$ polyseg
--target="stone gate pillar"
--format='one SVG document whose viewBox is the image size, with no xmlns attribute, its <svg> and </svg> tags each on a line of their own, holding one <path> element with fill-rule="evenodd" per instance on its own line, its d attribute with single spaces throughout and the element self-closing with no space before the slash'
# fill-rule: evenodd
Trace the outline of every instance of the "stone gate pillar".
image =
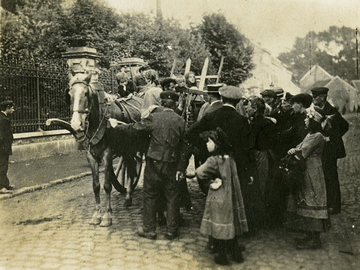
<svg viewBox="0 0 360 270">
<path fill-rule="evenodd" d="M 100 54 L 95 49 L 87 47 L 74 47 L 72 48 L 68 48 L 66 52 L 62 53 L 62 57 L 67 59 L 67 63 L 70 71 L 73 75 L 80 73 L 86 73 L 90 72 L 92 74 L 91 78 L 91 82 L 97 82 L 100 71 L 97 67 L 98 59 L 100 58 Z"/>
</svg>

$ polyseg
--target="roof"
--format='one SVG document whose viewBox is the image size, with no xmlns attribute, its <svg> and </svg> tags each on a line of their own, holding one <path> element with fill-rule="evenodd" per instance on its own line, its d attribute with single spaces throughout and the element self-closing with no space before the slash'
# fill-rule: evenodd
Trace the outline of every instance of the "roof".
<svg viewBox="0 0 360 270">
<path fill-rule="evenodd" d="M 353 80 L 351 81 L 355 88 L 359 91 L 360 91 L 360 80 Z"/>
<path fill-rule="evenodd" d="M 320 66 L 317 64 L 313 66 L 312 66 L 310 70 L 309 70 L 303 75 L 299 81 L 300 85 L 302 84 L 301 81 L 303 81 L 306 77 L 310 76 L 314 76 L 317 77 L 316 74 L 323 74 L 330 79 L 333 77 L 331 74 L 330 74 Z"/>
</svg>

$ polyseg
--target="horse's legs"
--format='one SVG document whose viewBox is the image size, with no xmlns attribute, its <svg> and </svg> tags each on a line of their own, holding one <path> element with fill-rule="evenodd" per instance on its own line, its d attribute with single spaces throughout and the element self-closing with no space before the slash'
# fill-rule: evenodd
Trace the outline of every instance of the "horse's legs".
<svg viewBox="0 0 360 270">
<path fill-rule="evenodd" d="M 112 225 L 112 218 L 111 197 L 112 183 L 111 179 L 112 177 L 116 177 L 114 173 L 114 170 L 112 162 L 112 152 L 110 148 L 109 148 L 105 150 L 103 158 L 104 164 L 104 189 L 106 193 L 106 210 L 103 216 L 102 215 L 102 220 L 100 226 L 103 227 L 108 227 Z"/>
<path fill-rule="evenodd" d="M 124 160 L 125 162 L 125 167 L 126 171 L 125 176 L 125 180 L 126 196 L 124 206 L 127 207 L 131 206 L 132 205 L 132 201 L 133 183 L 136 176 L 137 178 L 136 171 L 136 161 L 133 157 L 129 156 L 126 156 Z"/>
<path fill-rule="evenodd" d="M 90 152 L 91 151 L 87 151 L 87 159 L 90 165 L 92 173 L 93 183 L 93 189 L 95 197 L 96 204 L 95 211 L 93 215 L 89 224 L 94 225 L 99 225 L 101 221 L 101 214 L 100 195 L 100 191 L 99 170 L 99 164 L 97 160 L 95 158 Z"/>
</svg>

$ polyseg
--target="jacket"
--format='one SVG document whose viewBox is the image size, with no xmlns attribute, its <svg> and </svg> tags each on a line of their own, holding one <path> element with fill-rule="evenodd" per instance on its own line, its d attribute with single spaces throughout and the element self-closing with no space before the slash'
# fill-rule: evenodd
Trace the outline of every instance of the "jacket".
<svg viewBox="0 0 360 270">
<path fill-rule="evenodd" d="M 10 120 L 4 113 L 0 112 L 0 155 L 11 155 L 12 153 L 12 149 L 13 135 L 11 127 L 11 122 Z"/>
</svg>

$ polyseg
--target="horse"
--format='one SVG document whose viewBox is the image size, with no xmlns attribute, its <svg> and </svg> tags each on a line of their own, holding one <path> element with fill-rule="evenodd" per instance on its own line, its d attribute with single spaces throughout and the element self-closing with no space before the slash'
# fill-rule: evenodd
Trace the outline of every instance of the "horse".
<svg viewBox="0 0 360 270">
<path fill-rule="evenodd" d="M 91 167 L 93 183 L 93 188 L 96 204 L 95 211 L 91 219 L 90 224 L 105 227 L 112 226 L 112 210 L 110 200 L 111 196 L 112 185 L 123 194 L 126 190 L 125 206 L 129 207 L 132 203 L 131 195 L 134 187 L 133 180 L 139 176 L 141 170 L 142 158 L 141 150 L 136 142 L 132 142 L 131 138 L 118 138 L 107 121 L 110 117 L 126 123 L 136 122 L 140 120 L 140 110 L 143 100 L 135 96 L 119 99 L 105 92 L 101 83 L 95 82 L 91 82 L 91 74 L 77 74 L 74 76 L 70 75 L 69 89 L 68 93 L 70 97 L 71 121 L 70 120 L 71 129 L 78 134 L 83 134 L 83 136 L 77 136 L 79 140 L 86 141 L 87 153 L 87 159 Z M 106 193 L 106 209 L 103 215 L 102 214 L 100 203 L 100 193 L 99 166 L 102 161 L 104 169 L 104 189 Z M 127 177 L 130 179 L 122 186 L 117 180 L 117 175 L 114 174 L 113 162 L 113 156 L 121 156 L 120 165 L 115 172 L 119 174 L 122 167 L 122 177 Z"/>
</svg>

